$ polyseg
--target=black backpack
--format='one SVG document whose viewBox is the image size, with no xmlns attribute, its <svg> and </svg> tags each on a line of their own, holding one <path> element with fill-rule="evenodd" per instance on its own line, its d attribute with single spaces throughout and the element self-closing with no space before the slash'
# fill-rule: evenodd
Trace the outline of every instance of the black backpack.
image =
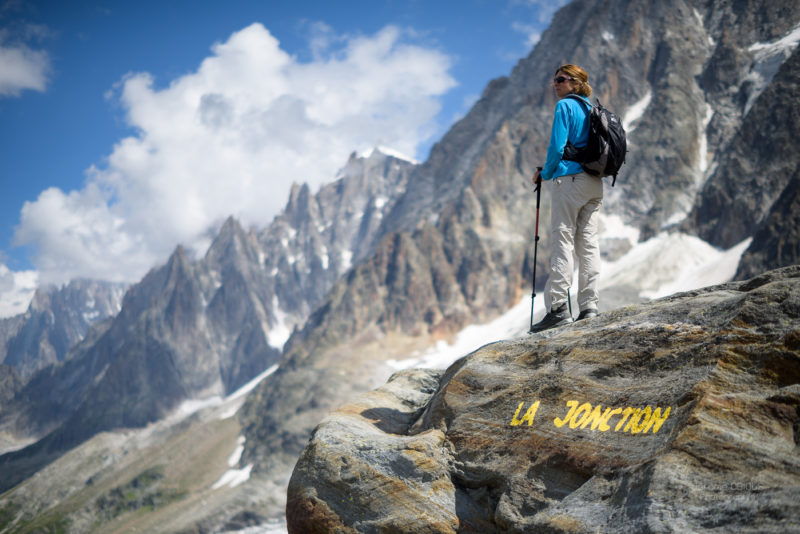
<svg viewBox="0 0 800 534">
<path fill-rule="evenodd" d="M 586 173 L 598 177 L 613 176 L 612 187 L 616 181 L 617 174 L 625 161 L 627 149 L 626 134 L 619 117 L 615 114 L 601 105 L 598 99 L 597 104 L 591 107 L 589 117 L 590 121 L 588 139 L 585 147 L 578 148 L 568 142 L 564 150 L 563 159 L 578 162 Z M 584 99 L 576 95 L 567 95 L 576 99 L 586 104 Z"/>
</svg>

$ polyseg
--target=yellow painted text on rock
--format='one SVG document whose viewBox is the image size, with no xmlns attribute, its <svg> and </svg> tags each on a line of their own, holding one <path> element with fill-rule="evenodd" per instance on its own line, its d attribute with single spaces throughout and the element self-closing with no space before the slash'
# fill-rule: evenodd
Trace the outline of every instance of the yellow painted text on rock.
<svg viewBox="0 0 800 534">
<path fill-rule="evenodd" d="M 657 433 L 670 415 L 671 407 L 662 408 L 658 406 L 652 407 L 648 405 L 643 408 L 631 407 L 604 407 L 599 404 L 594 406 L 588 402 L 581 403 L 575 400 L 568 400 L 566 404 L 566 412 L 562 417 L 558 417 L 553 420 L 554 427 L 561 428 L 566 425 L 571 429 L 588 429 L 603 432 L 610 431 L 637 434 Z M 520 402 L 510 422 L 510 426 L 519 426 L 527 423 L 531 427 L 540 404 L 539 400 L 532 402 L 520 419 L 520 414 L 526 405 L 525 401 Z"/>
</svg>

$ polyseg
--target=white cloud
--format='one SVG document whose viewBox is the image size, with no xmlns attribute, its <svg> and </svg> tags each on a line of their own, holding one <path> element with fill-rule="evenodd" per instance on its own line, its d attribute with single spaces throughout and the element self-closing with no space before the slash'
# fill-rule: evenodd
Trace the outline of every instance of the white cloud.
<svg viewBox="0 0 800 534">
<path fill-rule="evenodd" d="M 510 6 L 521 6 L 528 9 L 532 16 L 527 23 L 517 20 L 512 23 L 512 30 L 523 35 L 525 39 L 524 46 L 526 53 L 532 49 L 540 40 L 542 31 L 548 27 L 553 16 L 559 9 L 572 0 L 510 0 Z"/>
<path fill-rule="evenodd" d="M 512 5 L 517 4 L 526 6 L 532 9 L 538 16 L 538 22 L 542 24 L 548 25 L 550 22 L 554 13 L 573 0 L 511 0 Z"/>
<path fill-rule="evenodd" d="M 514 22 L 512 25 L 512 29 L 517 32 L 522 34 L 526 37 L 525 44 L 526 49 L 530 49 L 537 44 L 541 37 L 541 32 L 538 27 L 529 24 L 525 24 L 518 22 Z"/>
<path fill-rule="evenodd" d="M 0 318 L 9 317 L 23 313 L 26 311 L 32 299 L 38 283 L 38 274 L 34 271 L 10 271 L 5 264 L 0 264 L 0 306 Z"/>
<path fill-rule="evenodd" d="M 45 51 L 35 50 L 23 44 L 15 45 L 0 45 L 0 97 L 15 97 L 25 90 L 33 90 L 43 92 L 46 88 L 50 66 L 49 56 Z"/>
<path fill-rule="evenodd" d="M 259 23 L 235 32 L 226 42 L 216 44 L 198 69 L 158 89 L 149 73 L 129 74 L 114 90 L 137 134 L 116 143 L 105 167 L 89 169 L 85 189 L 66 193 L 54 188 L 43 192 L 36 201 L 25 203 L 15 239 L 17 245 L 33 245 L 36 250 L 33 261 L 45 282 L 62 282 L 77 276 L 130 281 L 138 280 L 151 265 L 164 260 L 178 243 L 200 247 L 210 227 L 232 214 L 247 224 L 266 225 L 285 204 L 291 182 L 308 182 L 313 188 L 331 180 L 350 152 L 382 144 L 412 155 L 435 131 L 435 117 L 440 108 L 438 97 L 456 84 L 448 72 L 451 60 L 440 52 L 409 44 L 405 32 L 389 26 L 372 36 L 335 38 L 329 28 L 321 27 L 314 42 L 314 59 L 304 63 L 282 51 L 277 40 Z"/>
</svg>

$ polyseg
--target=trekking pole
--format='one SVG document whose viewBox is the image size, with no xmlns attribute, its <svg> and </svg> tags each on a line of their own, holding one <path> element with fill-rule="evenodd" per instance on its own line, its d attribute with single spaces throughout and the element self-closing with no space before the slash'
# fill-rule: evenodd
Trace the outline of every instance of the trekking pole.
<svg viewBox="0 0 800 534">
<path fill-rule="evenodd" d="M 530 322 L 530 328 L 529 332 L 531 332 L 533 328 L 534 304 L 536 293 L 536 264 L 538 251 L 539 233 L 539 216 L 542 178 L 540 176 L 535 189 L 537 194 L 536 203 L 535 231 L 534 250 L 533 273 L 533 278 L 532 282 L 533 286 L 532 291 L 531 313 Z M 540 173 L 543 167 L 537 167 L 537 169 Z"/>
<path fill-rule="evenodd" d="M 572 309 L 572 305 L 570 292 L 570 288 L 567 289 L 568 299 L 568 305 L 570 317 L 571 319 L 573 315 Z"/>
</svg>

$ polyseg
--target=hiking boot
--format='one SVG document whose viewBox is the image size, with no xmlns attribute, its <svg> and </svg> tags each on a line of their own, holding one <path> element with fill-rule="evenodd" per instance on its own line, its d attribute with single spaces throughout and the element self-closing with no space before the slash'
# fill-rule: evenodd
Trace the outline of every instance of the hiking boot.
<svg viewBox="0 0 800 534">
<path fill-rule="evenodd" d="M 559 307 L 553 309 L 547 313 L 541 321 L 531 326 L 529 333 L 539 332 L 562 325 L 572 323 L 572 318 L 565 303 Z"/>
<path fill-rule="evenodd" d="M 593 308 L 587 308 L 589 309 L 582 310 L 579 315 L 577 319 L 577 321 L 598 316 L 599 313 L 597 309 Z"/>
</svg>

